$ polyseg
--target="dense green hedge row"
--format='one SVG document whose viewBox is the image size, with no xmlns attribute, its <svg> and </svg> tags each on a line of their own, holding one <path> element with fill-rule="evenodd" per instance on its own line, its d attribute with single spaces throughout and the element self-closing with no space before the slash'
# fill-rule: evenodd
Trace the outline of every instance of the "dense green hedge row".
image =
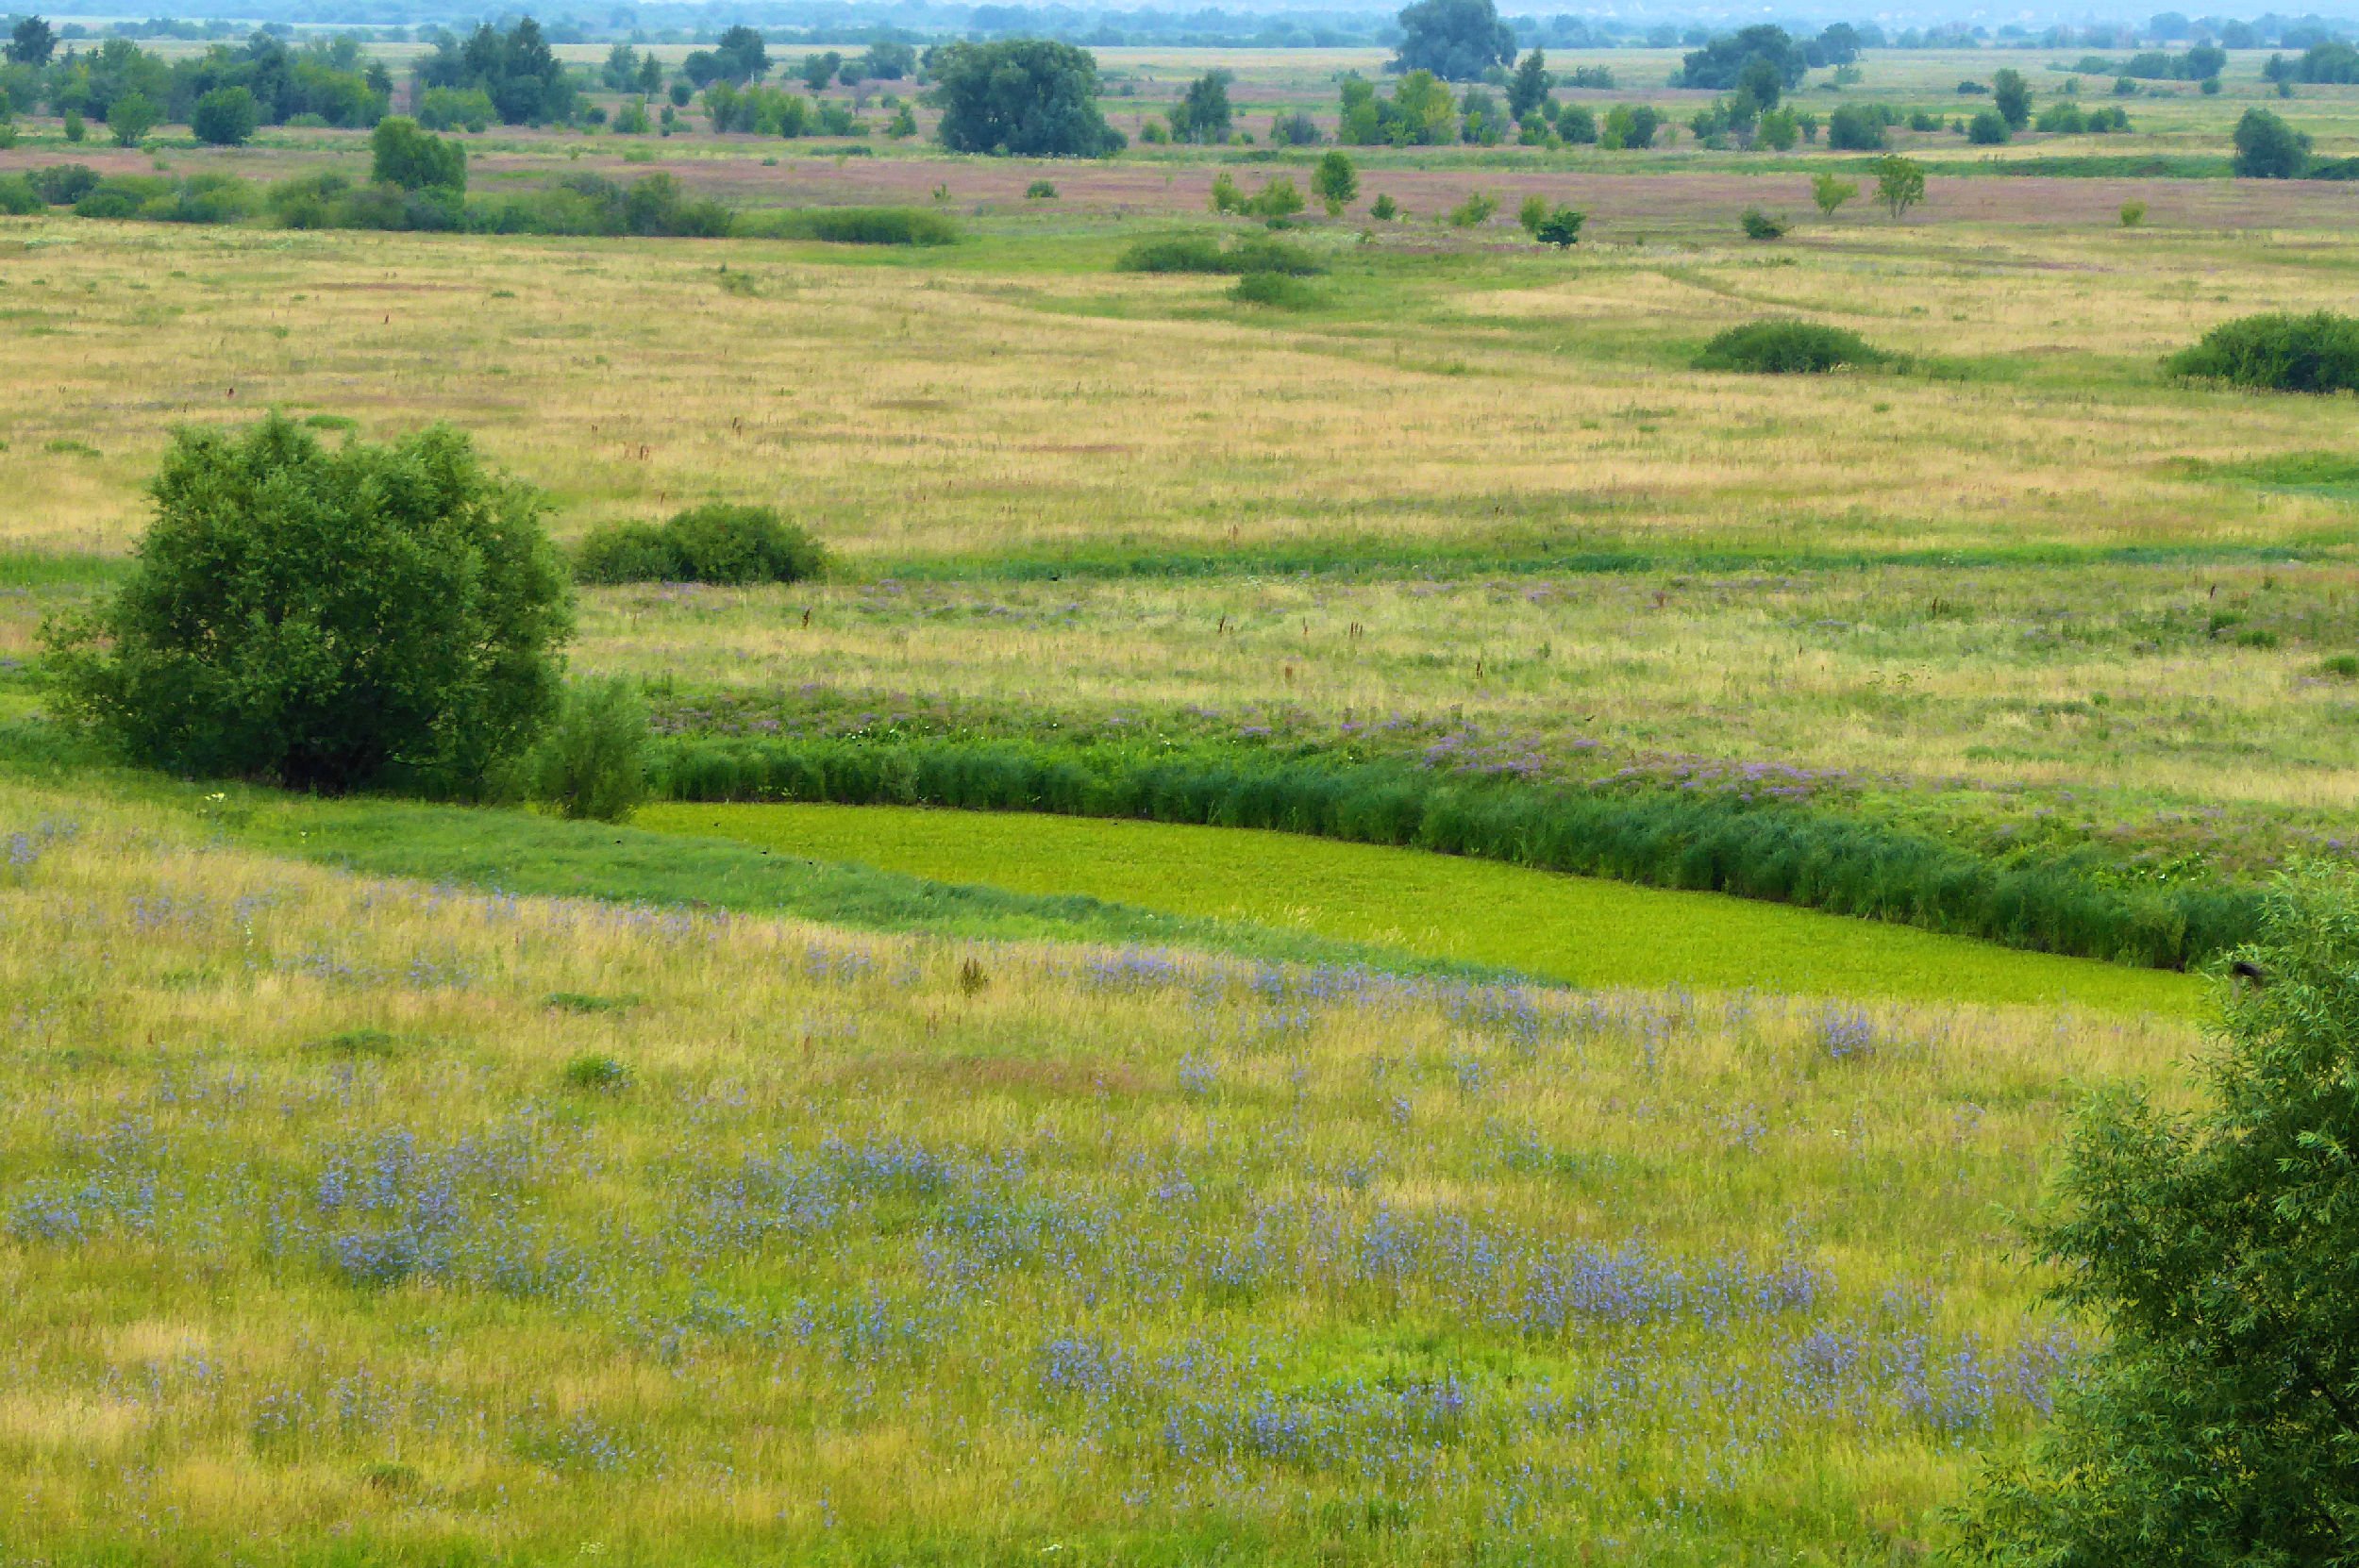
<svg viewBox="0 0 2359 1568">
<path fill-rule="evenodd" d="M 2188 967 L 2242 942 L 2254 927 L 2259 895 L 2234 889 L 2132 888 L 2110 884 L 2089 861 L 2002 862 L 1888 826 L 1789 805 L 1672 792 L 1607 792 L 1515 781 L 1462 779 L 1398 762 L 1349 762 L 1215 749 L 1176 754 L 1109 746 L 1058 747 L 1020 742 L 859 742 L 682 737 L 664 742 L 657 764 L 658 792 L 689 802 L 783 800 L 1029 810 L 1272 829 L 1457 854 L 1679 889 L 1710 890 L 1982 938 L 2018 947 L 2165 968 Z"/>
</svg>

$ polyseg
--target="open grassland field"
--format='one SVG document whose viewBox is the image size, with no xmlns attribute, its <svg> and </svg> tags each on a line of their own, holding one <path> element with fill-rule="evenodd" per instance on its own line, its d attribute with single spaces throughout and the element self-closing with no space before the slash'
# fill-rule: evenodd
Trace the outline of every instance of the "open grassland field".
<svg viewBox="0 0 2359 1568">
<path fill-rule="evenodd" d="M 9 996 L 0 1421 L 14 1549 L 51 1562 L 98 1561 L 129 1540 L 151 1560 L 312 1560 L 332 1522 L 343 1557 L 539 1560 L 599 1551 L 617 1561 L 1008 1560 L 1058 1547 L 1080 1561 L 1551 1560 L 1579 1550 L 1649 1561 L 1809 1560 L 1905 1552 L 1983 1445 L 2015 1441 L 2044 1411 L 2075 1345 L 2006 1258 L 1993 1206 L 2029 1202 L 2070 1081 L 2161 1070 L 2191 1038 L 2156 1018 L 1612 991 L 1578 994 L 1191 959 L 1142 948 L 972 946 L 860 937 L 761 918 L 488 896 L 346 876 L 253 853 L 187 809 L 14 785 L 0 969 Z"/>
<path fill-rule="evenodd" d="M 0 1554 L 51 1563 L 804 1562 L 1888 1564 L 1916 1560 L 1983 1459 L 2019 1452 L 2094 1344 L 2048 1308 L 2008 1220 L 2038 1200 L 2067 1110 L 2098 1085 L 2180 1082 L 2258 889 L 2290 864 L 2359 857 L 2359 478 L 2351 396 L 2260 395 L 2172 378 L 2163 359 L 2239 315 L 2348 309 L 2359 269 L 2359 181 L 2230 179 L 2230 128 L 2255 105 L 2282 111 L 2326 159 L 2359 155 L 2359 86 L 2273 91 L 2241 52 L 2220 91 L 2082 78 L 2077 101 L 2126 108 L 2132 130 L 1973 147 L 1950 127 L 1893 136 L 1930 174 L 1923 204 L 1888 216 L 1862 153 L 1708 150 L 1683 125 L 1711 96 L 1665 87 L 1677 51 L 1550 55 L 1617 77 L 1564 100 L 1656 105 L 1681 126 L 1666 146 L 1351 148 L 1360 194 L 1280 234 L 1317 269 L 1257 305 L 1229 276 L 1124 270 L 1140 241 L 1272 238 L 1207 208 L 1215 178 L 1309 181 L 1325 146 L 1271 148 L 1273 115 L 1336 128 L 1339 77 L 1376 53 L 1101 51 L 1102 106 L 1133 144 L 1101 162 L 967 158 L 882 133 L 891 84 L 829 90 L 873 134 L 799 139 L 510 129 L 465 137 L 473 197 L 661 174 L 784 231 L 820 208 L 909 207 L 956 225 L 949 244 L 438 234 L 0 216 Z M 46 718 L 44 631 L 127 580 L 171 432 L 279 409 L 333 443 L 449 424 L 544 497 L 559 544 L 711 501 L 776 508 L 826 548 L 822 575 L 786 586 L 582 585 L 569 674 L 620 677 L 651 716 L 654 802 L 627 824 L 140 774 Z M 368 177 L 364 133 L 273 126 L 245 149 L 68 144 L 59 121 L 24 114 L 0 175 L 77 162 L 110 175 Z M 1957 84 L 2014 65 L 2052 104 L 2081 50 L 1869 54 L 1861 83 L 1795 98 L 1970 115 Z M 1707 340 L 1767 317 L 1849 329 L 1890 359 L 1822 376 L 1699 371 Z M 1249 147 L 1146 145 L 1134 135 L 1206 68 L 1228 68 Z M 1526 195 L 1588 214 L 1576 248 L 1545 250 L 1514 223 Z M 1864 186 L 1833 217 L 1812 206 L 1818 173 Z M 1769 243 L 1738 227 L 1751 206 L 1796 221 Z"/>
</svg>

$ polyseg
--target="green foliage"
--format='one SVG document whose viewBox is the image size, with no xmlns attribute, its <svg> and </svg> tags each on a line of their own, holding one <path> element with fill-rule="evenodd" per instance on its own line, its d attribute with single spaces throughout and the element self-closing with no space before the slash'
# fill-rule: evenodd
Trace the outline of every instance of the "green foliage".
<svg viewBox="0 0 2359 1568">
<path fill-rule="evenodd" d="M 1348 145 L 1437 145 L 1458 142 L 1460 133 L 1459 107 L 1447 85 L 1430 72 L 1417 69 L 1399 78 L 1390 98 L 1377 98 L 1372 84 L 1355 75 L 1346 75 L 1341 84 L 1342 110 L 1337 141 Z"/>
<path fill-rule="evenodd" d="M 1845 104 L 1836 108 L 1830 115 L 1827 127 L 1828 145 L 1833 150 L 1880 151 L 1884 149 L 1889 120 L 1879 105 Z"/>
<path fill-rule="evenodd" d="M 1809 66 L 1804 47 L 1778 25 L 1761 25 L 1712 38 L 1703 47 L 1684 56 L 1677 85 L 1718 91 L 1745 90 L 1760 108 L 1773 107 L 1780 92 L 1799 85 Z"/>
<path fill-rule="evenodd" d="M 2235 319 L 2215 327 L 2199 342 L 2167 360 L 2168 373 L 2185 377 L 2216 380 L 2249 389 L 2311 393 L 2359 392 L 2359 319 L 2324 311 L 2308 314 L 2265 313 Z"/>
<path fill-rule="evenodd" d="M 1859 188 L 1856 183 L 1829 173 L 1818 173 L 1812 176 L 1813 201 L 1824 218 L 1832 218 L 1840 208 L 1857 195 Z"/>
<path fill-rule="evenodd" d="M 371 134 L 372 182 L 410 191 L 436 190 L 463 191 L 466 183 L 466 152 L 460 143 L 426 133 L 414 120 L 396 116 L 381 120 Z"/>
<path fill-rule="evenodd" d="M 1330 217 L 1339 215 L 1358 196 L 1359 185 L 1356 169 L 1349 158 L 1338 148 L 1324 155 L 1313 172 L 1312 182 L 1313 192 L 1318 196 Z"/>
<path fill-rule="evenodd" d="M 553 806 L 568 820 L 623 821 L 647 797 L 648 784 L 646 759 L 650 733 L 644 707 L 627 681 L 618 678 L 570 688 L 550 729 L 535 748 L 527 768 L 533 798 Z"/>
<path fill-rule="evenodd" d="M 1241 275 L 1230 291 L 1229 297 L 1235 303 L 1288 309 L 1307 309 L 1320 302 L 1317 292 L 1286 273 L 1272 271 L 1251 271 Z"/>
<path fill-rule="evenodd" d="M 1585 213 L 1572 208 L 1561 206 L 1556 208 L 1532 229 L 1533 237 L 1541 242 L 1561 250 L 1568 249 L 1578 242 L 1585 219 Z"/>
<path fill-rule="evenodd" d="M 541 529 L 539 494 L 484 471 L 463 437 L 440 425 L 383 448 L 355 442 L 330 454 L 296 424 L 275 415 L 240 434 L 193 429 L 178 432 L 152 488 L 157 511 L 129 580 L 93 613 L 51 627 L 58 705 L 142 763 L 200 775 L 261 777 L 304 791 L 405 786 L 455 794 L 474 793 L 535 739 L 556 705 L 558 651 L 573 626 L 561 561 Z"/>
<path fill-rule="evenodd" d="M 132 92 L 116 99 L 108 108 L 106 123 L 118 146 L 129 147 L 138 145 L 161 120 L 161 110 L 143 94 Z"/>
<path fill-rule="evenodd" d="M 1026 189 L 1025 195 L 1028 200 L 1055 199 L 1059 196 L 1057 188 L 1051 181 L 1045 179 L 1037 179 L 1030 182 Z"/>
<path fill-rule="evenodd" d="M 1598 134 L 1598 143 L 1602 150 L 1641 150 L 1651 146 L 1662 124 L 1658 111 L 1647 105 L 1615 104 L 1609 110 Z"/>
<path fill-rule="evenodd" d="M 1518 206 L 1517 224 L 1529 234 L 1536 236 L 1540 226 L 1549 215 L 1549 206 L 1546 199 L 1535 192 L 1526 196 Z"/>
<path fill-rule="evenodd" d="M 957 223 L 945 214 L 917 209 L 848 207 L 744 214 L 737 218 L 730 231 L 750 237 L 813 240 L 835 243 L 931 247 L 954 244 L 961 239 Z"/>
<path fill-rule="evenodd" d="M 1481 79 L 1490 69 L 1514 63 L 1516 52 L 1513 31 L 1499 17 L 1493 0 L 1416 0 L 1397 13 L 1401 36 L 1390 69 L 1402 73 L 1425 71 L 1445 81 L 1468 81 Z"/>
<path fill-rule="evenodd" d="M 1306 205 L 1304 197 L 1290 176 L 1277 175 L 1265 182 L 1262 190 L 1237 205 L 1236 210 L 1244 215 L 1267 220 L 1275 225 L 1301 211 Z"/>
<path fill-rule="evenodd" d="M 1471 192 L 1459 205 L 1447 213 L 1447 221 L 1453 227 L 1474 227 L 1487 223 L 1497 211 L 1499 205 L 1498 199 L 1486 192 Z"/>
<path fill-rule="evenodd" d="M 1998 1565 L 2133 1562 L 2187 1568 L 2342 1562 L 2359 1530 L 2359 892 L 2348 876 L 2317 873 L 2281 885 L 2264 904 L 2258 941 L 2237 956 L 2262 976 L 2226 998 L 2226 1048 L 2201 1064 L 2207 1097 L 2194 1113 L 2175 1113 L 2133 1086 L 2101 1092 L 2075 1120 L 2052 1209 L 2030 1228 L 2039 1259 L 2059 1271 L 2053 1296 L 2100 1327 L 2103 1343 L 2027 1459 L 1990 1469 L 1961 1519 L 1960 1560 Z"/>
<path fill-rule="evenodd" d="M 533 18 L 526 16 L 505 34 L 487 22 L 462 42 L 444 33 L 416 66 L 416 80 L 422 90 L 443 89 L 481 92 L 504 124 L 537 125 L 568 119 L 576 109 L 577 91 Z"/>
<path fill-rule="evenodd" d="M 584 1054 L 574 1058 L 567 1062 L 560 1075 L 564 1087 L 580 1092 L 607 1093 L 619 1093 L 630 1088 L 632 1075 L 625 1064 L 608 1054 Z"/>
<path fill-rule="evenodd" d="M 2068 864 L 1998 860 L 1845 814 L 1669 790 L 1631 794 L 1545 790 L 1509 780 L 1479 781 L 1395 762 L 1284 757 L 1246 750 L 1059 745 L 1013 741 L 878 742 L 685 738 L 658 742 L 657 793 L 677 801 L 800 801 L 936 806 L 1259 827 L 1363 842 L 1396 844 L 1666 887 L 1712 890 L 1982 938 L 2018 947 L 2159 967 L 2182 967 L 2245 940 L 2253 927 L 2250 897 L 2207 888 L 2122 889 Z"/>
<path fill-rule="evenodd" d="M 1370 207 L 1370 217 L 1380 222 L 1393 222 L 1399 214 L 1399 208 L 1392 195 L 1380 193 Z"/>
<path fill-rule="evenodd" d="M 1519 122 L 1539 112 L 1548 94 L 1552 80 L 1542 50 L 1535 47 L 1525 56 L 1510 79 L 1507 90 L 1507 104 L 1510 116 Z"/>
<path fill-rule="evenodd" d="M 1299 276 L 1319 274 L 1326 269 L 1308 250 L 1277 238 L 1248 237 L 1225 247 L 1215 239 L 1202 235 L 1137 242 L 1117 260 L 1117 270 L 1146 273 L 1175 273 L 1240 275 L 1250 273 L 1278 273 Z"/>
<path fill-rule="evenodd" d="M 1846 366 L 1871 366 L 1886 362 L 1891 358 L 1849 330 L 1800 321 L 1764 320 L 1739 325 L 1715 335 L 1695 362 L 1696 369 L 1772 374 L 1822 374 Z"/>
<path fill-rule="evenodd" d="M 1772 215 L 1756 207 L 1748 207 L 1740 216 L 1740 226 L 1748 238 L 1761 242 L 1770 242 L 1782 239 L 1789 232 L 1791 225 L 1789 221 L 1782 215 Z"/>
<path fill-rule="evenodd" d="M 2252 108 L 2246 110 L 2234 131 L 2234 174 L 2242 178 L 2299 178 L 2308 164 L 2312 142 L 2307 134 L 2294 130 L 2283 118 L 2267 109 Z"/>
<path fill-rule="evenodd" d="M 794 582 L 816 575 L 827 564 L 824 551 L 800 525 L 781 520 L 771 508 L 712 503 L 680 511 L 660 526 L 621 523 L 592 530 L 576 551 L 576 575 L 583 582 L 608 585 L 631 582 L 672 581 L 734 585 Z"/>
<path fill-rule="evenodd" d="M 1323 138 L 1316 122 L 1308 114 L 1296 111 L 1291 113 L 1282 112 L 1273 116 L 1269 128 L 1268 141 L 1273 147 L 1307 147 L 1318 144 Z"/>
<path fill-rule="evenodd" d="M 425 91 L 419 99 L 417 120 L 420 126 L 428 131 L 445 131 L 462 129 L 478 134 L 486 129 L 496 113 L 488 95 L 479 89 L 431 88 Z M 640 119 L 644 122 L 645 108 L 640 107 Z"/>
<path fill-rule="evenodd" d="M 1893 219 L 1898 220 L 1911 208 L 1925 199 L 1926 176 L 1922 166 L 1905 157 L 1886 156 L 1874 164 L 1877 196 Z"/>
<path fill-rule="evenodd" d="M 2012 138 L 2008 121 L 1996 108 L 1985 108 L 1977 112 L 1968 123 L 1966 135 L 1969 142 L 1976 145 L 1995 145 L 2006 143 Z"/>
<path fill-rule="evenodd" d="M 949 151 L 1024 157 L 1105 157 L 1121 150 L 1126 139 L 1107 125 L 1096 105 L 1097 78 L 1095 57 L 1072 45 L 1037 40 L 1013 40 L 984 43 L 958 42 L 936 47 L 929 56 L 942 114 L 936 136 Z"/>
<path fill-rule="evenodd" d="M 240 146 L 251 140 L 259 123 L 259 108 L 251 92 L 242 85 L 212 90 L 198 99 L 192 111 L 190 123 L 192 134 L 201 142 L 219 146 Z"/>
<path fill-rule="evenodd" d="M 2029 83 L 2020 71 L 2006 66 L 1994 73 L 1991 84 L 1993 107 L 2008 131 L 2019 130 L 2030 123 L 2032 96 Z"/>
<path fill-rule="evenodd" d="M 1231 132 L 1232 111 L 1227 90 L 1232 75 L 1223 70 L 1213 70 L 1191 81 L 1167 116 L 1173 142 L 1218 145 L 1228 142 Z"/>
<path fill-rule="evenodd" d="M 2122 227 L 2135 227 L 2143 223 L 2148 210 L 2146 202 L 2133 199 L 2123 202 L 2117 215 Z"/>
</svg>

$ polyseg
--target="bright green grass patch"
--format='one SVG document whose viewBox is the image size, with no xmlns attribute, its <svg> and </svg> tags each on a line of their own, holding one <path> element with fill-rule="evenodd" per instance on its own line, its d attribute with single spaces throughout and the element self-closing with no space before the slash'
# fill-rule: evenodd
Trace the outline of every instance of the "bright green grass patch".
<svg viewBox="0 0 2359 1568">
<path fill-rule="evenodd" d="M 1590 986 L 1674 986 L 1994 1003 L 2071 1003 L 2097 1009 L 2191 1014 L 2201 1006 L 2203 981 L 2185 976 L 2022 952 L 1934 933 L 1709 893 L 1667 892 L 1403 849 L 1330 842 L 1280 833 L 1123 821 L 862 807 L 684 804 L 649 807 L 635 819 L 644 828 L 711 836 L 953 882 L 981 883 L 1031 894 L 1079 893 L 1207 919 L 1271 926 Z"/>
</svg>

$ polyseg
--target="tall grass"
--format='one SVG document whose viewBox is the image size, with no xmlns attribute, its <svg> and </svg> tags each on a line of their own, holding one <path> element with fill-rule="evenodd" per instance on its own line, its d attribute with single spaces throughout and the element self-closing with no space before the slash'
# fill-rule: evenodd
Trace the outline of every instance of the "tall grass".
<svg viewBox="0 0 2359 1568">
<path fill-rule="evenodd" d="M 1970 936 L 2029 949 L 2156 967 L 2183 968 L 2236 943 L 2250 931 L 2255 894 L 2188 888 L 2135 892 L 2100 882 L 2088 863 L 1995 860 L 1884 825 L 1795 807 L 1663 791 L 1625 792 L 1467 780 L 1396 762 L 1351 763 L 1213 749 L 1166 754 L 1114 745 L 1069 747 L 1029 742 L 807 741 L 678 738 L 659 748 L 658 792 L 681 801 L 797 800 L 1029 810 L 1261 828 L 1418 848 L 1673 888 L 1711 890 Z"/>
</svg>

